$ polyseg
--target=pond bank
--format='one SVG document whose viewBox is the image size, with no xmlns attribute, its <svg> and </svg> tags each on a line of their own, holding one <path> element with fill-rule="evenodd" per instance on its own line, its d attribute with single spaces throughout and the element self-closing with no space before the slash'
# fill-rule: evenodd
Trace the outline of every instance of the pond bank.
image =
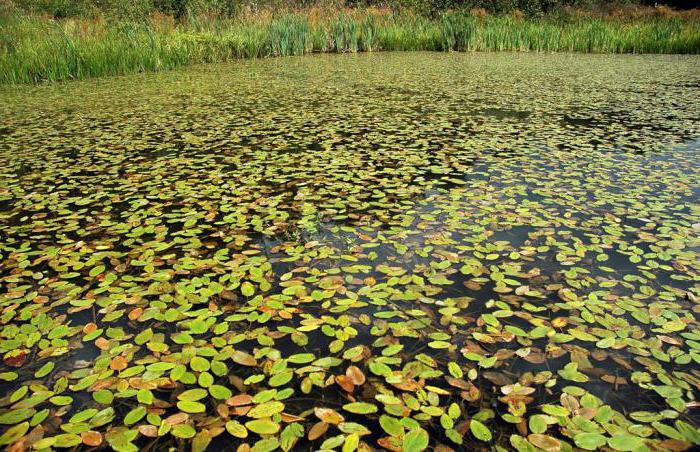
<svg viewBox="0 0 700 452">
<path fill-rule="evenodd" d="M 147 20 L 129 22 L 104 19 L 78 19 L 56 20 L 23 15 L 0 18 L 0 84 L 34 83 L 163 70 L 192 64 L 229 61 L 234 59 L 296 55 L 318 52 L 430 51 L 519 51 L 605 53 L 676 53 L 695 54 L 700 52 L 700 28 L 695 14 L 653 15 L 620 18 L 606 17 L 547 16 L 536 18 L 507 15 L 478 17 L 468 13 L 445 13 L 435 20 L 416 15 L 368 8 L 319 14 L 314 10 L 292 13 L 251 15 L 234 19 L 199 19 L 178 25 L 168 16 L 154 16 Z"/>
</svg>

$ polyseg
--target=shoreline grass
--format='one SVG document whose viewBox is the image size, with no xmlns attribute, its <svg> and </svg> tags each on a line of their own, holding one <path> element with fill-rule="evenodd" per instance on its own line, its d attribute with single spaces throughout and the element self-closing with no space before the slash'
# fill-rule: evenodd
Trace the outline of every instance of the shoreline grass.
<svg viewBox="0 0 700 452">
<path fill-rule="evenodd" d="M 170 16 L 156 15 L 141 21 L 108 20 L 103 18 L 54 20 L 30 15 L 0 17 L 0 84 L 36 83 L 171 69 L 189 64 L 223 62 L 237 59 L 297 55 L 318 52 L 431 51 L 519 51 L 609 53 L 653 53 L 700 54 L 700 22 L 696 15 L 671 16 L 649 15 L 633 18 L 557 16 L 532 18 L 515 15 L 481 15 L 465 12 L 449 12 L 435 18 L 370 8 L 327 12 L 313 10 L 245 15 L 234 19 L 193 18 L 184 23 L 176 23 Z"/>
</svg>

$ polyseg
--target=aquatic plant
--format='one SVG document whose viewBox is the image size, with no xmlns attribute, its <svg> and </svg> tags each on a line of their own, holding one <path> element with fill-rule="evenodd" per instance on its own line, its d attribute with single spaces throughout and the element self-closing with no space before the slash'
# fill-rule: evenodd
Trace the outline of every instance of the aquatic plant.
<svg viewBox="0 0 700 452">
<path fill-rule="evenodd" d="M 697 105 L 700 78 L 695 57 L 507 54 L 386 53 L 243 61 L 174 72 L 1 90 L 0 123 L 0 444 L 14 450 L 104 446 L 123 451 L 177 447 L 194 450 L 388 449 L 413 451 L 499 447 L 510 450 L 683 450 L 699 445 L 698 415 L 700 347 L 699 163 Z"/>
<path fill-rule="evenodd" d="M 343 11 L 321 14 L 298 12 L 285 15 L 255 14 L 233 20 L 193 18 L 179 25 L 162 20 L 160 16 L 144 22 L 115 22 L 107 20 L 78 20 L 52 21 L 26 16 L 2 18 L 0 37 L 0 83 L 32 83 L 169 69 L 189 64 L 226 61 L 238 58 L 298 55 L 315 52 L 400 51 L 430 50 L 457 51 L 554 51 L 600 53 L 698 53 L 700 49 L 700 33 L 697 20 L 691 17 L 644 17 L 636 19 L 595 18 L 521 18 L 511 15 L 477 17 L 463 13 L 447 13 L 435 19 L 404 13 L 391 14 L 371 9 L 365 11 Z"/>
</svg>

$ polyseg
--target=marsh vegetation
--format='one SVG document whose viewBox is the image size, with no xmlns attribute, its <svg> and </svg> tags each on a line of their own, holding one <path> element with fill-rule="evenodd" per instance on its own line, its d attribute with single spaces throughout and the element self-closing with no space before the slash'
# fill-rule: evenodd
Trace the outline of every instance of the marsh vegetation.
<svg viewBox="0 0 700 452">
<path fill-rule="evenodd" d="M 560 10 L 532 15 L 516 9 L 492 13 L 484 9 L 468 10 L 443 10 L 427 16 L 411 9 L 349 8 L 251 9 L 228 15 L 203 13 L 179 18 L 151 10 L 114 17 L 105 13 L 93 17 L 81 9 L 46 8 L 37 10 L 0 12 L 0 83 L 33 83 L 162 70 L 198 63 L 224 62 L 236 59 L 298 55 L 323 52 L 344 53 L 388 51 L 513 51 L 607 53 L 654 53 L 697 54 L 700 50 L 700 16 L 697 11 L 676 12 L 667 8 L 650 8 L 615 10 L 602 14 L 584 10 Z M 59 2 L 70 6 L 76 2 Z M 45 13 L 61 15 L 55 18 Z"/>
</svg>

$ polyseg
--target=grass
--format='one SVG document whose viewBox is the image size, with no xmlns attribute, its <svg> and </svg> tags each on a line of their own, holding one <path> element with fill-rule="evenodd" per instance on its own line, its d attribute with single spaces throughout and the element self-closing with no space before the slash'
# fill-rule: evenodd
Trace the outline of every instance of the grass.
<svg viewBox="0 0 700 452">
<path fill-rule="evenodd" d="M 0 20 L 0 84 L 34 83 L 169 69 L 189 64 L 227 61 L 233 59 L 296 55 L 317 52 L 407 51 L 416 50 L 443 51 L 551 51 L 613 53 L 700 53 L 700 21 L 696 14 L 676 15 L 647 14 L 638 17 L 550 16 L 531 18 L 514 15 L 493 16 L 453 12 L 434 19 L 408 13 L 397 13 L 379 9 L 368 8 L 330 12 L 312 9 L 276 15 L 268 11 L 244 14 L 235 19 L 193 18 L 177 25 L 169 16 L 157 15 L 141 21 L 123 21 L 103 19 L 72 19 L 56 20 L 26 15 L 5 15 Z"/>
</svg>

